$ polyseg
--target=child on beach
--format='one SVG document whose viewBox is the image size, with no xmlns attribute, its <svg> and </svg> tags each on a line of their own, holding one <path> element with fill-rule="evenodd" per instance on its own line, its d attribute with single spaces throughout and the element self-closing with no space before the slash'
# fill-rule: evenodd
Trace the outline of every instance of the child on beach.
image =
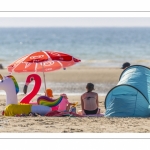
<svg viewBox="0 0 150 150">
<path fill-rule="evenodd" d="M 76 104 L 74 103 L 70 103 L 68 100 L 68 98 L 66 94 L 61 94 L 60 96 L 64 97 L 63 98 L 59 104 L 57 106 L 53 107 L 52 106 L 52 111 L 57 110 L 62 112 L 63 111 L 67 111 L 67 113 L 70 109 L 70 106 Z M 50 89 L 46 89 L 45 94 L 46 95 L 51 98 L 53 98 L 53 91 Z"/>
<path fill-rule="evenodd" d="M 85 92 L 85 93 L 81 95 L 81 104 L 82 110 L 78 111 L 78 114 L 83 115 L 89 115 L 96 114 L 100 114 L 99 104 L 98 99 L 98 94 L 95 92 L 93 92 L 94 88 L 94 84 L 92 83 L 88 83 L 86 87 L 87 92 Z"/>
<path fill-rule="evenodd" d="M 46 88 L 45 95 L 51 98 L 53 97 L 53 92 L 49 87 L 47 90 Z"/>
<path fill-rule="evenodd" d="M 68 98 L 66 94 L 62 94 L 59 96 L 63 96 L 63 98 L 61 102 L 59 103 L 58 107 L 58 111 L 67 111 L 67 113 L 70 109 L 70 106 L 76 104 L 74 103 L 70 103 L 68 100 Z"/>
</svg>

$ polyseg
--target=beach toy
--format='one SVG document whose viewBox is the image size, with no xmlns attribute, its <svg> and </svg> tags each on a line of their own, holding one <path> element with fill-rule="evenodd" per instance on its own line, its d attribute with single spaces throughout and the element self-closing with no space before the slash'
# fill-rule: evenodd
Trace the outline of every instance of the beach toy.
<svg viewBox="0 0 150 150">
<path fill-rule="evenodd" d="M 47 106 L 40 105 L 36 105 L 26 104 L 18 103 L 20 104 L 10 104 L 6 106 L 4 111 L 3 114 L 5 116 L 24 116 L 28 115 L 32 113 L 33 114 L 38 114 L 43 116 L 44 114 L 44 116 L 49 112 L 51 112 L 51 108 Z"/>
<path fill-rule="evenodd" d="M 3 78 L 1 74 L 0 75 L 0 79 L 3 80 Z"/>
<path fill-rule="evenodd" d="M 71 106 L 76 107 L 78 104 L 78 102 L 76 102 Z"/>
<path fill-rule="evenodd" d="M 29 104 L 32 99 L 38 92 L 40 88 L 41 84 L 41 77 L 37 74 L 31 74 L 28 76 L 27 77 L 24 88 L 23 90 L 25 94 L 27 93 L 27 89 L 29 84 L 34 80 L 35 82 L 35 84 L 31 92 L 20 100 L 20 104 L 21 103 Z"/>
<path fill-rule="evenodd" d="M 42 105 L 52 107 L 56 106 L 62 101 L 63 97 L 61 95 L 59 98 L 55 99 L 50 98 L 46 96 L 40 96 L 37 100 L 37 104 L 40 105 Z"/>
<path fill-rule="evenodd" d="M 106 96 L 105 101 L 105 109 L 106 107 L 105 117 L 149 117 L 150 115 L 150 68 L 144 66 L 138 65 L 134 65 L 127 68 L 121 73 L 119 81 L 117 85 L 110 90 Z"/>
<path fill-rule="evenodd" d="M 22 114 L 28 115 L 31 111 L 31 109 L 32 105 L 28 104 L 10 104 L 6 106 L 4 112 L 4 116 L 16 116 L 14 115 L 20 116 Z"/>
<path fill-rule="evenodd" d="M 1 77 L 0 86 L 0 90 L 4 90 L 6 93 L 6 105 L 13 104 L 17 104 L 18 102 L 17 98 L 17 94 L 19 90 L 19 87 L 17 82 L 15 78 L 11 75 L 3 77 L 2 76 L 1 74 L 0 79 Z"/>
<path fill-rule="evenodd" d="M 53 97 L 53 91 L 49 88 L 48 90 L 47 88 L 45 92 L 48 97 Z"/>
<path fill-rule="evenodd" d="M 16 95 L 19 91 L 19 87 L 17 82 L 14 76 L 10 75 L 6 76 L 10 78 L 13 80 L 15 87 L 16 91 Z"/>
<path fill-rule="evenodd" d="M 70 112 L 76 113 L 76 107 L 78 104 L 78 102 L 75 102 L 71 107 L 69 111 Z"/>
</svg>

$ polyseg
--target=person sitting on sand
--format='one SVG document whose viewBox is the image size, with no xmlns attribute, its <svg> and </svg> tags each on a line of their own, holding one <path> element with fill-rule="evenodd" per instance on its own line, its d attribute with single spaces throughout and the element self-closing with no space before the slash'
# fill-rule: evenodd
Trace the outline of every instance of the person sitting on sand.
<svg viewBox="0 0 150 150">
<path fill-rule="evenodd" d="M 96 114 L 100 114 L 99 104 L 98 99 L 98 94 L 95 92 L 93 92 L 94 88 L 94 84 L 92 83 L 88 83 L 86 87 L 87 92 L 85 92 L 85 93 L 81 95 L 81 104 L 82 110 L 78 111 L 78 114 L 83 115 L 89 115 Z"/>
<path fill-rule="evenodd" d="M 54 110 L 63 111 L 69 111 L 70 110 L 70 106 L 76 104 L 74 103 L 70 103 L 68 100 L 68 98 L 66 94 L 60 94 L 62 95 L 59 95 L 63 97 L 62 101 L 57 105 L 58 106 L 52 107 L 53 112 Z M 53 98 L 53 92 L 49 87 L 47 90 L 46 88 L 45 95 L 46 95 L 50 98 Z"/>
<path fill-rule="evenodd" d="M 67 113 L 70 109 L 70 106 L 76 104 L 74 103 L 70 103 L 68 100 L 68 98 L 66 94 L 62 94 L 59 96 L 63 96 L 63 97 L 62 101 L 58 104 L 58 111 L 67 111 Z"/>
<path fill-rule="evenodd" d="M 48 98 L 53 98 L 53 93 L 52 89 L 48 88 L 47 90 L 46 88 L 45 95 L 46 96 L 50 97 Z"/>
</svg>

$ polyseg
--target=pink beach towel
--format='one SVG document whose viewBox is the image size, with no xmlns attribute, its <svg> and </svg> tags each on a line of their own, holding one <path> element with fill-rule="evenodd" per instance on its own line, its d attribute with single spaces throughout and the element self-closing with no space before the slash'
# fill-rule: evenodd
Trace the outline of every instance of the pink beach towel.
<svg viewBox="0 0 150 150">
<path fill-rule="evenodd" d="M 53 117 L 62 117 L 66 116 L 79 117 L 102 117 L 105 115 L 103 114 L 89 115 L 81 115 L 71 112 L 60 112 L 56 110 L 57 111 L 52 111 L 46 114 L 46 116 Z"/>
<path fill-rule="evenodd" d="M 46 116 L 53 117 L 61 117 L 66 116 L 79 117 L 84 117 L 82 116 L 72 112 L 60 112 L 56 110 L 57 111 L 52 111 L 46 114 Z"/>
</svg>

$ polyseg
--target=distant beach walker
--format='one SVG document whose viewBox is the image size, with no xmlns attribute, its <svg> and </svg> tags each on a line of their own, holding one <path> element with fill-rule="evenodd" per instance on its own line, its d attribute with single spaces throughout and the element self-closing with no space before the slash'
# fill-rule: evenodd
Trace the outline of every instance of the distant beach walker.
<svg viewBox="0 0 150 150">
<path fill-rule="evenodd" d="M 4 68 L 2 64 L 0 64 L 0 69 L 4 69 Z"/>
</svg>

